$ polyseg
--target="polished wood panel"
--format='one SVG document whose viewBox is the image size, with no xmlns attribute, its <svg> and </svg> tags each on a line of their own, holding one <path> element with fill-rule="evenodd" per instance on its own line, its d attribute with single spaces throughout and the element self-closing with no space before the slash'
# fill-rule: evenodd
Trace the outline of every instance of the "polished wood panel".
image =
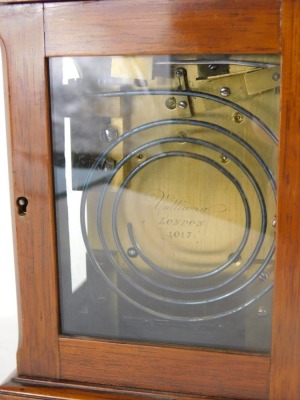
<svg viewBox="0 0 300 400">
<path fill-rule="evenodd" d="M 299 69 L 300 61 L 300 27 L 299 23 L 300 13 L 300 1 L 284 0 L 282 11 L 282 52 L 283 56 L 282 67 L 281 128 L 278 202 L 277 251 L 277 264 L 275 276 L 275 290 L 271 381 L 270 400 L 294 400 L 300 398 L 300 267 L 300 248 L 299 244 L 300 232 L 300 215 L 299 211 L 300 191 L 300 117 L 299 113 L 300 107 L 300 73 Z"/>
<path fill-rule="evenodd" d="M 173 348 L 151 345 L 135 345 L 87 340 L 60 338 L 61 364 L 61 375 L 62 379 L 73 381 L 79 381 L 124 387 L 134 387 L 142 389 L 157 390 L 172 392 L 182 392 L 192 394 L 204 394 L 210 396 L 219 396 L 237 398 L 242 397 L 254 399 L 266 399 L 268 388 L 269 357 L 241 354 L 232 354 L 224 352 L 217 352 L 195 349 Z"/>
<path fill-rule="evenodd" d="M 65 55 L 166 54 L 256 53 L 279 53 L 280 17 L 280 0 L 256 0 L 235 2 L 231 0 L 175 0 L 171 1 L 159 0 L 112 0 L 105 0 L 98 2 L 77 2 L 73 7 L 72 3 L 52 4 L 45 4 L 46 51 L 48 56 Z"/>
<path fill-rule="evenodd" d="M 14 382 L 6 384 L 4 387 L 0 388 L 1 400 L 12 399 L 12 394 L 14 400 L 25 399 L 23 398 L 36 399 L 55 398 L 55 400 L 133 400 L 131 399 L 140 400 L 148 399 L 167 400 L 189 400 L 193 399 L 202 400 L 218 400 L 217 398 L 197 396 L 198 397 L 180 394 L 168 393 L 149 392 L 133 390 L 114 389 L 107 387 L 98 388 L 75 384 L 51 382 L 36 381 L 22 380 L 25 382 Z M 18 397 L 19 393 L 23 397 Z"/>
<path fill-rule="evenodd" d="M 28 5 L 6 6 L 0 7 L 0 36 L 4 44 L 4 48 L 8 78 L 7 86 L 9 91 L 10 141 L 12 156 L 13 209 L 15 213 L 16 241 L 18 276 L 20 284 L 21 310 L 20 308 L 21 342 L 18 358 L 18 374 L 56 378 L 59 374 L 57 341 L 58 323 L 58 315 L 55 264 L 55 244 L 52 191 L 50 137 L 48 111 L 48 98 L 44 54 L 43 29 L 43 5 L 39 4 Z M 27 213 L 19 216 L 16 201 L 20 196 L 28 198 Z"/>
</svg>

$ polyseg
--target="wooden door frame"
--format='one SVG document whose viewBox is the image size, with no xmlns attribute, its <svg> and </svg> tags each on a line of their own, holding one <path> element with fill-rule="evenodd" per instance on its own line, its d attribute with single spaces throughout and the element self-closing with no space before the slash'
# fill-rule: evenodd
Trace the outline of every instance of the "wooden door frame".
<svg viewBox="0 0 300 400">
<path fill-rule="evenodd" d="M 300 254 L 296 240 L 300 232 L 300 218 L 297 214 L 297 206 L 300 195 L 300 126 L 298 93 L 300 88 L 299 55 L 300 34 L 296 18 L 300 16 L 300 3 L 294 0 L 285 0 L 281 1 L 251 0 L 242 2 L 211 0 L 144 0 L 140 1 L 104 0 L 100 2 L 31 3 L 0 6 L 0 32 L 8 74 L 10 129 L 10 140 L 12 151 L 12 165 L 13 205 L 15 210 L 16 240 L 20 305 L 21 337 L 18 355 L 18 381 L 28 383 L 40 379 L 56 381 L 84 381 L 92 384 L 172 392 L 237 398 L 241 395 L 252 399 L 293 400 L 300 394 L 300 323 L 294 315 L 299 315 L 300 273 Z M 51 150 L 47 64 L 47 57 L 69 55 L 153 54 L 155 48 L 157 54 L 235 54 L 282 53 L 281 118 L 277 236 L 276 268 L 272 356 L 252 355 L 161 346 L 133 345 L 93 340 L 70 339 L 59 336 L 59 320 Z M 29 200 L 26 216 L 17 215 L 16 200 L 23 195 Z M 166 363 L 159 367 L 157 362 L 162 356 Z M 12 389 L 7 386 L 0 393 L 11 393 Z M 191 29 L 196 21 L 198 29 Z M 99 368 L 99 359 L 104 360 Z"/>
</svg>

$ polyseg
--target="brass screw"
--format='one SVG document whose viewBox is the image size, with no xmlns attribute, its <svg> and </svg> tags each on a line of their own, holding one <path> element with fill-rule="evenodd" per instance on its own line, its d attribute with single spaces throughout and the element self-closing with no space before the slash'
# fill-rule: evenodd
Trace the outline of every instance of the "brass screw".
<svg viewBox="0 0 300 400">
<path fill-rule="evenodd" d="M 267 310 L 263 307 L 259 307 L 257 311 L 257 316 L 260 317 L 265 317 L 267 314 Z"/>
<path fill-rule="evenodd" d="M 187 107 L 187 102 L 185 101 L 179 101 L 179 108 L 184 109 Z"/>
<path fill-rule="evenodd" d="M 264 272 L 259 275 L 259 279 L 262 281 L 265 281 L 269 279 L 269 275 L 266 273 Z"/>
<path fill-rule="evenodd" d="M 222 87 L 220 90 L 220 95 L 224 97 L 228 97 L 231 93 L 231 92 L 230 88 L 226 87 Z"/>
<path fill-rule="evenodd" d="M 186 74 L 186 70 L 183 68 L 180 68 L 176 69 L 176 77 L 181 77 L 185 75 Z"/>
</svg>

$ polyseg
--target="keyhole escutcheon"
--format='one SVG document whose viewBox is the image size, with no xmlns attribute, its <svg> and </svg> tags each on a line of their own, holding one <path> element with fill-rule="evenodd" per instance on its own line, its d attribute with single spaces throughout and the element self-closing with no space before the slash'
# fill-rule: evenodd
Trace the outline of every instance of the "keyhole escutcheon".
<svg viewBox="0 0 300 400">
<path fill-rule="evenodd" d="M 26 197 L 22 196 L 17 199 L 18 213 L 21 217 L 22 216 L 26 215 L 27 212 L 28 200 Z"/>
</svg>

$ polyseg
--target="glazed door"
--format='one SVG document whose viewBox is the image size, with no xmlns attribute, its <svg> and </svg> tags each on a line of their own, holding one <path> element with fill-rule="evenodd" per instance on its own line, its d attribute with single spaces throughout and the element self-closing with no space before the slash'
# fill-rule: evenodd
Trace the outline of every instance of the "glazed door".
<svg viewBox="0 0 300 400">
<path fill-rule="evenodd" d="M 282 324 L 282 306 L 289 310 L 287 277 L 291 244 L 286 226 L 296 206 L 294 163 L 287 160 L 287 151 L 293 149 L 295 163 L 298 156 L 292 140 L 296 131 L 285 124 L 287 113 L 287 93 L 293 98 L 289 82 L 291 63 L 286 62 L 280 47 L 280 3 L 267 1 L 225 2 L 158 1 L 104 1 L 99 2 L 47 3 L 42 9 L 37 5 L 32 13 L 45 37 L 33 51 L 35 62 L 28 62 L 21 73 L 27 77 L 31 66 L 40 73 L 36 89 L 47 76 L 42 93 L 45 103 L 42 119 L 48 136 L 39 142 L 41 159 L 47 160 L 47 168 L 38 176 L 33 190 L 24 191 L 26 173 L 17 197 L 28 201 L 27 213 L 18 216 L 19 232 L 28 228 L 29 217 L 44 227 L 43 213 L 31 214 L 35 194 L 46 176 L 49 180 L 42 186 L 51 220 L 46 228 L 51 252 L 55 248 L 55 257 L 49 258 L 46 265 L 34 259 L 40 276 L 48 279 L 40 315 L 52 315 L 49 348 L 38 333 L 38 347 L 45 349 L 51 361 L 46 368 L 38 359 L 32 365 L 26 360 L 37 344 L 27 332 L 19 354 L 21 375 L 47 377 L 73 382 L 155 391 L 235 398 L 267 399 L 275 386 L 274 380 L 270 388 L 270 366 L 276 378 L 282 367 L 282 345 L 277 347 L 288 328 Z M 36 116 L 35 126 L 41 126 L 35 101 L 30 106 Z M 29 281 L 30 260 L 23 280 Z M 286 193 L 290 194 L 292 208 L 287 207 Z M 30 130 L 31 144 L 35 140 L 36 130 Z M 33 322 L 40 326 L 42 319 L 32 316 Z M 284 389 L 283 379 L 276 379 L 277 385 Z M 291 10 L 293 5 L 286 1 L 284 10 Z M 27 143 L 29 155 L 34 150 Z"/>
<path fill-rule="evenodd" d="M 274 279 L 274 250 L 276 219 L 280 69 L 280 55 L 191 55 L 168 56 L 56 57 L 49 60 L 54 170 L 57 224 L 61 322 L 62 334 L 135 342 L 171 344 L 269 353 L 271 344 L 272 290 Z"/>
<path fill-rule="evenodd" d="M 220 357 L 226 363 L 241 358 L 252 371 L 250 397 L 264 397 L 268 386 L 260 391 L 254 388 L 266 372 L 271 348 L 276 218 L 281 55 L 273 48 L 247 48 L 241 43 L 236 50 L 219 43 L 217 49 L 203 44 L 202 34 L 194 30 L 206 12 L 216 13 L 217 4 L 204 10 L 201 4 L 149 2 L 144 11 L 129 2 L 124 10 L 119 2 L 104 2 L 100 4 L 80 6 L 87 18 L 83 23 L 85 32 L 91 24 L 98 24 L 99 44 L 85 49 L 73 38 L 69 51 L 54 49 L 60 30 L 72 25 L 79 10 L 67 17 L 70 7 L 46 6 L 49 36 L 49 69 L 59 282 L 62 365 L 67 380 L 76 376 L 66 363 L 76 363 L 72 346 L 84 346 L 84 368 L 78 368 L 79 375 L 94 382 L 96 373 L 104 383 L 171 390 L 175 379 L 179 390 L 195 393 L 203 355 Z M 178 40 L 172 40 L 164 19 L 157 23 L 146 40 L 145 33 L 164 12 L 170 13 L 176 26 L 186 25 L 177 31 Z M 120 27 L 127 32 L 129 40 L 118 44 L 112 27 L 121 22 L 111 16 L 120 15 L 125 15 Z M 112 352 L 121 353 L 119 363 L 128 365 L 131 372 L 125 375 L 122 366 L 112 379 Z M 88 360 L 95 347 L 105 360 L 101 366 Z M 162 369 L 172 353 L 172 376 Z M 192 369 L 192 378 L 186 390 L 185 368 Z M 156 372 L 147 352 L 156 351 Z M 92 23 L 90 12 L 95 7 L 100 13 Z M 126 362 L 132 350 L 135 354 L 133 364 Z M 211 383 L 204 393 L 216 394 Z M 227 395 L 232 396 L 235 390 L 230 382 Z M 162 35 L 169 39 L 167 47 Z M 178 45 L 185 39 L 185 47 Z"/>
</svg>

